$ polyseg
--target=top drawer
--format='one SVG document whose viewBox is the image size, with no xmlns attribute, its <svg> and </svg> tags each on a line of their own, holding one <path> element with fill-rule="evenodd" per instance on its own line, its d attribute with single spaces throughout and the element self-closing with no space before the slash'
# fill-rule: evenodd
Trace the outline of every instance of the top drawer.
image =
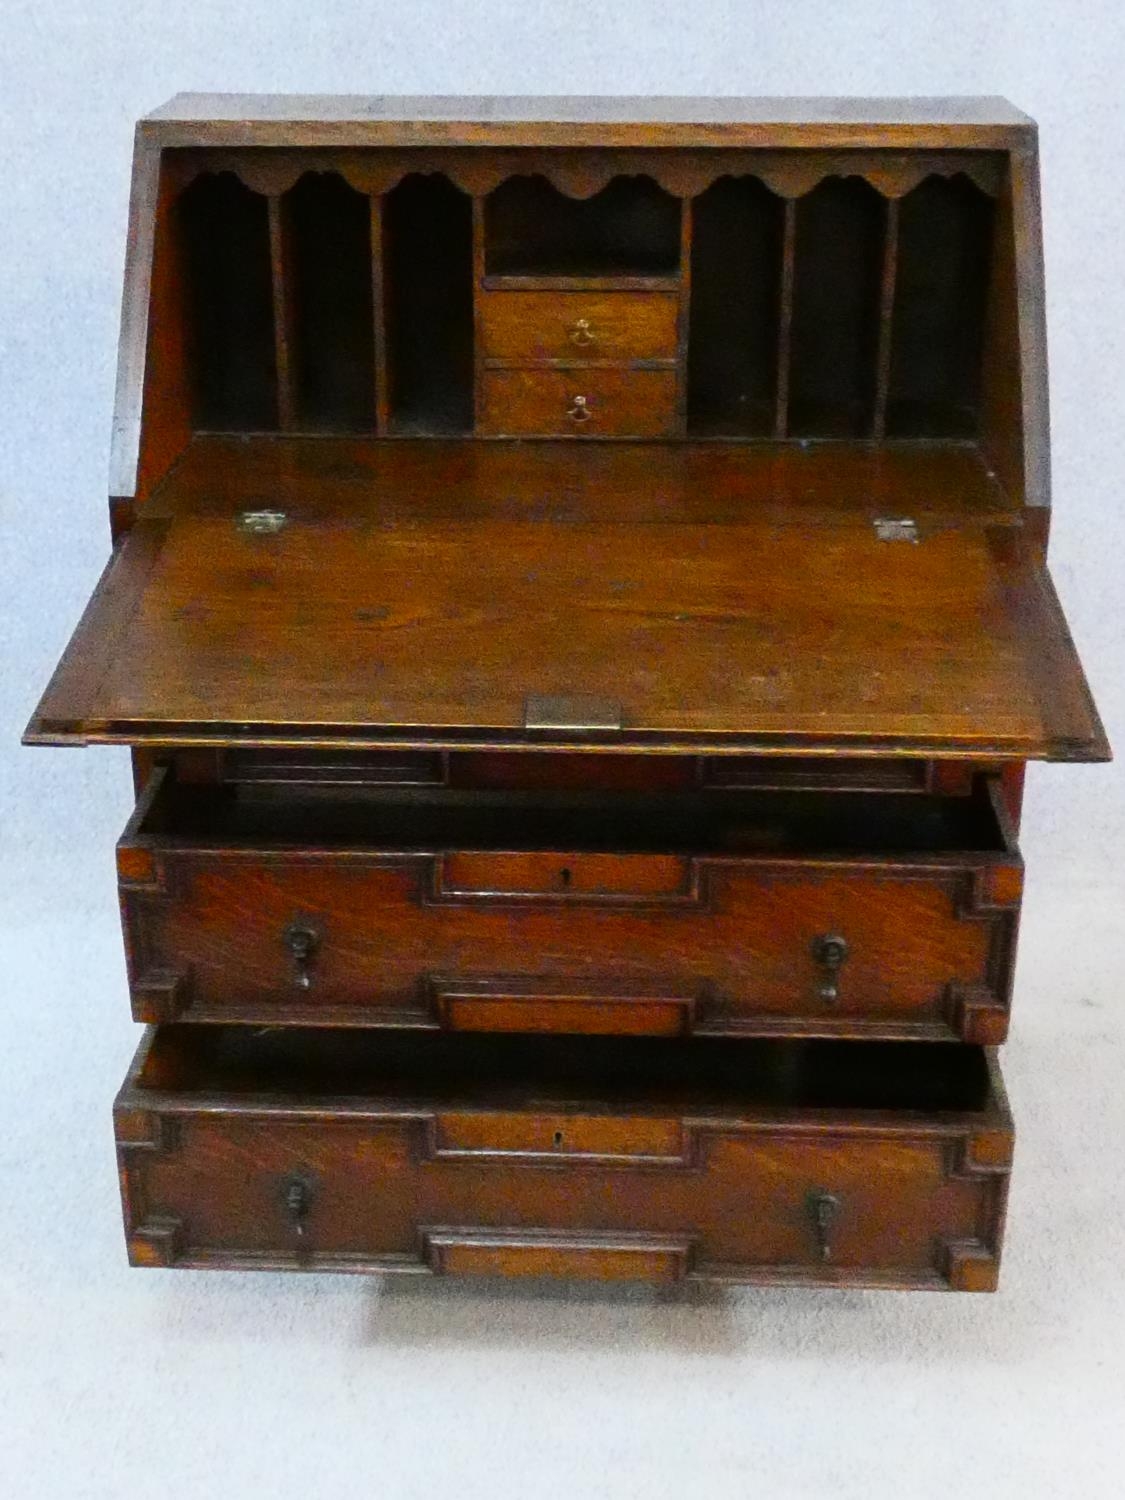
<svg viewBox="0 0 1125 1500">
<path fill-rule="evenodd" d="M 1021 881 L 1020 862 L 994 788 L 978 785 L 973 795 L 717 792 L 674 795 L 462 792 L 446 787 L 265 786 L 177 787 L 156 776 L 117 852 L 135 1014 L 138 1018 L 269 1024 L 442 1027 L 476 1030 L 870 1036 L 1001 1041 L 1005 1030 Z"/>
<path fill-rule="evenodd" d="M 485 359 L 522 360 L 672 360 L 676 359 L 679 299 L 676 293 L 568 291 L 486 291 L 480 295 L 480 338 Z"/>
</svg>

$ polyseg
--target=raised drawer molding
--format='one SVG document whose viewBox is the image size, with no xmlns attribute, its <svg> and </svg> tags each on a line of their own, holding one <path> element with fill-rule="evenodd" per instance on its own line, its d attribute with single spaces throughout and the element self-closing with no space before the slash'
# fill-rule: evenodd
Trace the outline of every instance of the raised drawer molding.
<svg viewBox="0 0 1125 1500">
<path fill-rule="evenodd" d="M 115 854 L 131 1011 L 147 1029 L 113 1109 L 127 1247 L 133 1265 L 627 1281 L 988 1290 L 997 1286 L 1014 1133 L 996 1053 L 1009 1034 L 1024 877 L 1019 828 L 1027 763 L 1107 761 L 1110 751 L 1046 564 L 1051 499 L 1037 127 L 1004 100 L 338 99 L 180 95 L 140 122 L 136 137 L 110 470 L 111 558 L 26 729 L 27 744 L 129 746 L 137 800 Z"/>
</svg>

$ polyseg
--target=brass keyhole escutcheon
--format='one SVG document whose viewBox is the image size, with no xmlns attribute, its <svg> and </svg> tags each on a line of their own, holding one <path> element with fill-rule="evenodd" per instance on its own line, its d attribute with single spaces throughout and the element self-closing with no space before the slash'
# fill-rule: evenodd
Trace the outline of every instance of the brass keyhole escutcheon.
<svg viewBox="0 0 1125 1500">
<path fill-rule="evenodd" d="M 833 1004 L 839 999 L 839 981 L 840 971 L 849 954 L 849 945 L 844 937 L 835 933 L 819 935 L 812 942 L 811 949 L 814 960 L 821 969 L 822 978 L 818 990 L 818 996 L 824 1003 Z"/>
</svg>

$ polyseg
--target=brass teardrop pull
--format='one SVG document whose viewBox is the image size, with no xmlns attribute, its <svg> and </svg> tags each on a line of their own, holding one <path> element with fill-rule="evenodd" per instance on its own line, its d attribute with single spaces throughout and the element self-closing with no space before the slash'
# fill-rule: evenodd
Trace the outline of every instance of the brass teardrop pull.
<svg viewBox="0 0 1125 1500">
<path fill-rule="evenodd" d="M 306 923 L 294 922 L 285 929 L 283 941 L 294 961 L 294 982 L 298 989 L 307 990 L 311 985 L 310 966 L 320 942 L 320 934 L 316 929 Z"/>
<path fill-rule="evenodd" d="M 597 338 L 591 327 L 590 321 L 585 318 L 578 318 L 570 330 L 569 335 L 570 341 L 580 347 L 585 347 L 596 342 Z"/>
<path fill-rule="evenodd" d="M 290 1225 L 299 1241 L 303 1241 L 307 1232 L 307 1222 L 311 1212 L 313 1197 L 313 1183 L 310 1177 L 302 1173 L 294 1173 L 283 1181 L 281 1191 L 281 1199 L 283 1208 Z"/>
<path fill-rule="evenodd" d="M 822 979 L 818 989 L 818 998 L 826 1004 L 833 1004 L 839 999 L 839 982 L 840 970 L 849 953 L 849 947 L 845 938 L 839 934 L 829 933 L 817 937 L 812 941 L 811 949 L 814 960 L 821 967 Z"/>
<path fill-rule="evenodd" d="M 806 1205 L 812 1224 L 819 1257 L 822 1262 L 829 1262 L 832 1254 L 832 1231 L 840 1206 L 840 1200 L 833 1194 L 823 1189 L 816 1189 L 808 1194 Z"/>
<path fill-rule="evenodd" d="M 593 415 L 588 403 L 588 398 L 584 395 L 575 395 L 571 400 L 571 404 L 566 413 L 568 419 L 577 424 L 583 424 L 591 420 Z"/>
</svg>

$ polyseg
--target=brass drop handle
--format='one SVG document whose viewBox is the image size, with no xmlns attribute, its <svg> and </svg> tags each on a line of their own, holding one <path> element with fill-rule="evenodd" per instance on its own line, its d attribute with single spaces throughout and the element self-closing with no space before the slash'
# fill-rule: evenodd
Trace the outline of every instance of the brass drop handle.
<svg viewBox="0 0 1125 1500">
<path fill-rule="evenodd" d="M 300 1241 L 306 1236 L 308 1219 L 311 1212 L 313 1197 L 313 1184 L 310 1178 L 302 1173 L 294 1173 L 283 1181 L 281 1188 L 281 1200 L 283 1209 L 291 1227 Z"/>
<path fill-rule="evenodd" d="M 822 977 L 818 990 L 818 997 L 827 1004 L 834 1004 L 839 999 L 839 980 L 840 970 L 849 953 L 849 945 L 843 936 L 833 933 L 816 936 L 811 946 L 814 960 L 820 966 Z"/>
<path fill-rule="evenodd" d="M 832 1253 L 832 1231 L 840 1206 L 840 1199 L 825 1189 L 816 1189 L 807 1194 L 806 1207 L 812 1226 L 819 1257 L 822 1262 L 830 1261 Z"/>
<path fill-rule="evenodd" d="M 597 336 L 593 331 L 589 320 L 585 318 L 578 318 L 570 329 L 568 335 L 571 342 L 580 347 L 585 347 L 597 342 Z"/>
<path fill-rule="evenodd" d="M 284 943 L 294 961 L 294 982 L 297 988 L 307 990 L 311 985 L 310 966 L 320 942 L 320 934 L 308 924 L 296 922 L 287 927 L 283 935 Z"/>
<path fill-rule="evenodd" d="M 593 414 L 589 407 L 588 398 L 583 395 L 575 395 L 571 400 L 571 404 L 566 414 L 571 421 L 577 424 L 584 424 L 592 419 Z"/>
</svg>

